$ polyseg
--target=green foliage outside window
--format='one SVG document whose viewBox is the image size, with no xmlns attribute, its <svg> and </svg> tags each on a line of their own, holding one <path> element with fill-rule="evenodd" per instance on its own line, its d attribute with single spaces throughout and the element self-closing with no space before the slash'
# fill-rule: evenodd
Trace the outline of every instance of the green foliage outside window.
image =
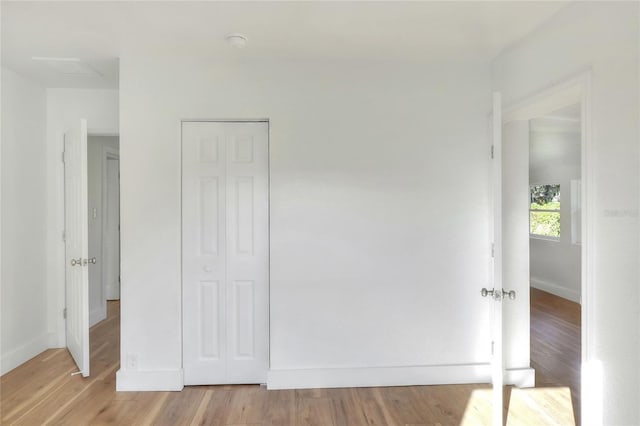
<svg viewBox="0 0 640 426">
<path fill-rule="evenodd" d="M 530 233 L 536 235 L 555 237 L 560 237 L 560 185 L 535 185 L 530 187 Z"/>
</svg>

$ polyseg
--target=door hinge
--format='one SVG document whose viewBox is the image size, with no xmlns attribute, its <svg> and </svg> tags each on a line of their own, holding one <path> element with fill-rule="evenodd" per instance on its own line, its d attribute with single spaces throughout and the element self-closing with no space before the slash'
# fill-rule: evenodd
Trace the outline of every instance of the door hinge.
<svg viewBox="0 0 640 426">
<path fill-rule="evenodd" d="M 491 344 L 491 355 L 494 355 L 494 343 L 496 342 L 492 341 Z"/>
<path fill-rule="evenodd" d="M 495 243 L 492 243 L 491 246 L 491 256 L 492 258 L 495 257 Z"/>
<path fill-rule="evenodd" d="M 67 317 L 67 308 L 64 308 L 63 311 L 63 318 L 66 319 Z"/>
<path fill-rule="evenodd" d="M 63 151 L 62 154 L 62 162 L 65 163 L 65 151 Z"/>
<path fill-rule="evenodd" d="M 62 233 L 62 238 L 63 242 L 66 242 L 66 231 L 63 230 Z"/>
<path fill-rule="evenodd" d="M 492 145 L 491 148 L 491 159 L 494 159 L 494 145 Z"/>
</svg>

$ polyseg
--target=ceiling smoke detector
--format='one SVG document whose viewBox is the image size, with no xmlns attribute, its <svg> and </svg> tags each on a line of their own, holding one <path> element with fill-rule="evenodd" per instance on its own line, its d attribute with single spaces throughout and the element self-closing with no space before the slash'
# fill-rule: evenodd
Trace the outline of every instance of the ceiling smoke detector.
<svg viewBox="0 0 640 426">
<path fill-rule="evenodd" d="M 229 45 L 230 45 L 237 48 L 241 48 L 245 47 L 246 44 L 248 39 L 245 35 L 238 33 L 231 33 L 226 36 L 225 39 Z"/>
</svg>

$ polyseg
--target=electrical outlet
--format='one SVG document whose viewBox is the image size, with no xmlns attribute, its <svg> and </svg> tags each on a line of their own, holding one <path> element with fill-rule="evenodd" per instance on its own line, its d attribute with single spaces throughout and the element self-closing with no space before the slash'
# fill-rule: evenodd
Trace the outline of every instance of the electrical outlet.
<svg viewBox="0 0 640 426">
<path fill-rule="evenodd" d="M 137 370 L 138 368 L 138 358 L 139 358 L 138 354 L 134 353 L 128 353 L 127 356 L 127 369 L 132 370 Z"/>
</svg>

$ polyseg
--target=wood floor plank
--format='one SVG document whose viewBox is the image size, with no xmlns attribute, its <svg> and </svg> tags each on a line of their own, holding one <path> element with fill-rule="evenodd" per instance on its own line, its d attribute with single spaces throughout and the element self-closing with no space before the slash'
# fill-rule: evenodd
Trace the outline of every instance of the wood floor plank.
<svg viewBox="0 0 640 426">
<path fill-rule="evenodd" d="M 58 385 L 60 381 L 71 374 L 75 369 L 75 364 L 69 361 L 70 356 L 65 350 L 62 356 L 48 362 L 42 362 L 38 360 L 29 363 L 25 368 L 32 368 L 34 371 L 28 374 L 17 374 L 11 377 L 6 384 L 2 381 L 2 396 L 1 400 L 2 408 L 2 422 L 5 423 L 21 415 L 21 412 L 29 408 L 33 401 L 40 399 L 45 396 Z M 22 380 L 22 383 L 16 381 L 17 378 Z M 11 389 L 11 393 L 6 391 Z"/>
<path fill-rule="evenodd" d="M 22 418 L 30 412 L 37 406 L 39 402 L 44 400 L 44 396 L 55 392 L 66 383 L 71 374 L 74 370 L 74 366 L 66 371 L 64 371 L 56 377 L 53 377 L 43 380 L 42 385 L 37 388 L 33 393 L 26 395 L 20 395 L 14 400 L 8 400 L 16 403 L 15 405 L 7 404 L 3 414 L 3 423 L 11 423 L 17 419 Z M 25 387 L 20 390 L 25 390 Z"/>
<path fill-rule="evenodd" d="M 492 405 L 493 391 L 490 386 L 486 386 L 479 388 L 477 386 L 465 385 L 456 386 L 455 392 L 460 393 L 458 397 L 461 401 L 465 401 L 465 407 L 462 419 L 460 425 L 480 425 L 491 424 L 492 420 Z"/>
<path fill-rule="evenodd" d="M 264 412 L 264 404 L 267 391 L 266 388 L 257 385 L 245 386 L 240 385 L 232 393 L 232 397 L 229 404 L 230 408 L 228 416 L 226 420 L 228 425 L 229 424 L 261 423 Z"/>
<path fill-rule="evenodd" d="M 193 419 L 191 424 L 193 425 L 226 426 L 226 421 L 229 416 L 231 399 L 232 395 L 232 390 L 228 390 L 221 386 L 212 386 L 207 388 L 207 392 L 209 392 L 210 396 L 203 413 L 199 419 Z"/>
<path fill-rule="evenodd" d="M 113 425 L 115 424 L 128 425 L 132 424 L 133 418 L 135 414 L 135 401 L 131 400 L 114 400 L 112 397 L 111 401 L 100 410 L 98 412 L 94 418 L 89 421 L 90 425 Z"/>
<path fill-rule="evenodd" d="M 39 398 L 29 403 L 29 409 L 22 412 L 20 416 L 6 421 L 7 424 L 29 425 L 30 424 L 43 424 L 62 406 L 66 404 L 73 396 L 78 394 L 84 390 L 86 386 L 81 377 L 75 376 L 71 376 L 71 374 L 64 375 L 64 380 L 59 387 L 51 390 L 51 396 L 44 398 Z"/>
<path fill-rule="evenodd" d="M 198 406 L 191 420 L 190 425 L 199 425 L 202 420 L 206 411 L 208 405 L 212 397 L 213 391 L 209 390 L 205 390 L 202 398 L 198 405 Z"/>
<path fill-rule="evenodd" d="M 82 424 L 89 421 L 94 418 L 102 411 L 106 409 L 113 396 L 112 383 L 101 380 L 96 380 L 77 397 L 72 403 L 65 406 L 63 410 L 58 411 L 47 423 L 54 425 L 73 425 Z"/>
<path fill-rule="evenodd" d="M 119 367 L 119 363 L 113 365 L 107 370 L 92 379 L 83 379 L 90 383 L 79 392 L 71 397 L 47 419 L 47 423 L 56 424 L 80 424 L 87 421 L 92 418 L 110 402 L 114 394 L 113 390 L 115 387 L 115 372 Z"/>
<path fill-rule="evenodd" d="M 358 388 L 354 390 L 358 404 L 364 416 L 367 425 L 380 425 L 397 426 L 398 423 L 394 420 L 386 408 L 383 402 L 379 396 L 379 392 L 377 388 Z"/>
<path fill-rule="evenodd" d="M 180 392 L 171 392 L 168 396 L 166 400 L 154 421 L 154 425 L 163 426 L 167 426 L 190 425 L 205 395 L 206 390 L 202 387 L 188 387 Z"/>
<path fill-rule="evenodd" d="M 415 401 L 415 396 L 411 391 L 410 387 L 389 387 L 384 389 L 376 388 L 377 396 L 381 401 L 386 410 L 388 417 L 393 418 L 395 422 L 402 425 L 411 424 L 419 424 L 423 422 L 423 418 L 420 414 Z"/>
<path fill-rule="evenodd" d="M 340 388 L 338 389 L 329 389 L 328 392 L 331 403 L 333 418 L 336 426 L 360 426 L 367 425 L 366 419 L 363 412 L 358 405 L 358 399 L 354 388 Z"/>
<path fill-rule="evenodd" d="M 296 391 L 292 390 L 272 390 L 267 393 L 266 399 L 264 407 L 265 411 L 263 417 L 263 426 L 295 426 L 296 422 L 295 416 L 296 404 Z"/>
<path fill-rule="evenodd" d="M 326 397 L 310 397 L 298 397 L 296 404 L 296 425 L 301 426 L 336 426 L 332 415 L 331 400 Z"/>
<path fill-rule="evenodd" d="M 155 424 L 156 418 L 157 418 L 170 394 L 170 392 L 161 392 L 153 394 L 150 403 L 149 410 L 144 413 L 139 420 L 138 420 L 141 426 L 149 426 Z"/>
</svg>

